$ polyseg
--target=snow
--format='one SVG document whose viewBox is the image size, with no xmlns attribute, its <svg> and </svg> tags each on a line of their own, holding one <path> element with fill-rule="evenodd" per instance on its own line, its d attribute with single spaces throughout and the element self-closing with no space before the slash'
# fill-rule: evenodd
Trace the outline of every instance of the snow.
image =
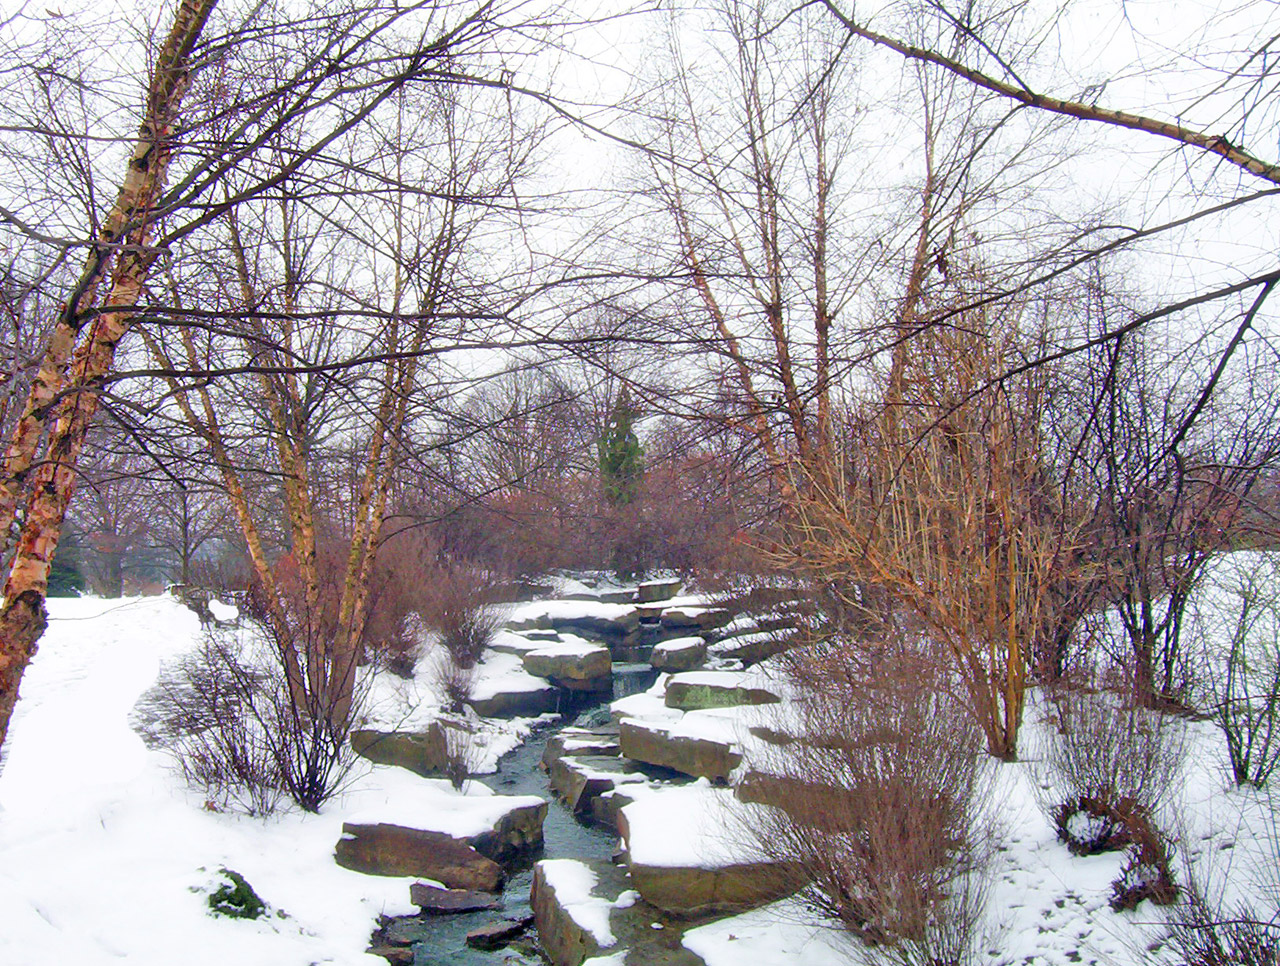
<svg viewBox="0 0 1280 966">
<path fill-rule="evenodd" d="M 584 640 L 579 637 L 559 642 L 542 642 L 540 646 L 525 653 L 542 657 L 557 657 L 584 658 L 598 652 L 607 652 L 607 648 Z"/>
<path fill-rule="evenodd" d="M 682 944 L 703 959 L 707 966 L 740 966 L 743 962 L 756 966 L 795 966 L 798 962 L 811 966 L 826 966 L 860 961 L 857 942 L 847 933 L 830 925 L 814 923 L 812 911 L 790 898 L 744 914 L 723 919 L 687 931 L 682 938 Z"/>
<path fill-rule="evenodd" d="M 358 775 L 350 791 L 315 815 L 289 811 L 265 819 L 205 810 L 201 797 L 184 787 L 163 751 L 149 750 L 127 724 L 134 701 L 155 681 L 163 661 L 175 658 L 198 642 L 201 627 L 195 615 L 169 596 L 109 601 L 87 598 L 49 600 L 50 625 L 24 678 L 0 773 L 0 906 L 6 910 L 0 937 L 0 963 L 136 964 L 146 966 L 179 960 L 192 966 L 303 966 L 313 963 L 385 966 L 385 961 L 363 953 L 377 916 L 415 913 L 408 899 L 409 878 L 366 876 L 340 868 L 332 860 L 343 822 L 359 817 L 382 821 L 415 817 L 416 822 L 455 832 L 482 830 L 508 804 L 474 782 L 468 795 L 393 768 L 371 768 Z M 221 866 L 240 872 L 279 916 L 251 922 L 210 916 L 201 891 Z"/>
<path fill-rule="evenodd" d="M 698 636 L 687 636 L 672 639 L 656 644 L 653 650 L 653 654 L 674 654 L 700 647 L 705 645 L 705 638 Z"/>
<path fill-rule="evenodd" d="M 545 680 L 529 674 L 523 669 L 522 658 L 511 654 L 489 652 L 478 667 L 479 671 L 472 692 L 473 699 L 490 698 L 498 694 L 529 692 L 546 690 L 550 687 Z"/>
<path fill-rule="evenodd" d="M 211 599 L 208 604 L 209 610 L 216 621 L 223 622 L 232 622 L 238 619 L 240 614 L 239 608 L 234 605 L 227 604 L 215 599 Z"/>
<path fill-rule="evenodd" d="M 605 948 L 615 945 L 616 939 L 609 924 L 609 915 L 614 906 L 609 900 L 591 895 L 598 880 L 596 874 L 584 863 L 570 859 L 546 859 L 539 863 L 545 879 L 554 891 L 558 903 L 576 924 L 592 935 L 599 946 Z"/>
<path fill-rule="evenodd" d="M 746 829 L 763 826 L 758 820 L 765 810 L 763 806 L 742 804 L 735 798 L 731 789 L 715 788 L 704 779 L 690 785 L 657 789 L 628 788 L 628 794 L 637 799 L 621 809 L 626 825 L 626 846 L 632 862 L 651 867 L 693 867 L 713 869 L 765 860 Z"/>
<path fill-rule="evenodd" d="M 571 620 L 577 618 L 593 618 L 616 621 L 631 617 L 636 612 L 636 605 L 628 603 L 611 603 L 593 600 L 554 600 L 548 600 L 524 603 L 516 607 L 511 616 L 512 622 L 521 622 L 544 617 L 550 619 Z"/>
</svg>

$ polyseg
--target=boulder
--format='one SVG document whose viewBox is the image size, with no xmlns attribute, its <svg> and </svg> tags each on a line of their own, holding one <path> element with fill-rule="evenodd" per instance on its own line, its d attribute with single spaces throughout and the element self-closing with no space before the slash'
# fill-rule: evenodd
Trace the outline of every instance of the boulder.
<svg viewBox="0 0 1280 966">
<path fill-rule="evenodd" d="M 742 675 L 732 672 L 694 672 L 674 675 L 667 683 L 664 700 L 667 707 L 685 711 L 700 710 L 747 705 L 780 703 L 780 696 L 762 688 L 742 685 Z"/>
<path fill-rule="evenodd" d="M 710 649 L 716 657 L 740 660 L 745 665 L 755 664 L 788 650 L 795 644 L 798 632 L 793 627 L 778 630 L 754 632 L 724 638 L 716 642 Z"/>
<path fill-rule="evenodd" d="M 518 805 L 507 810 L 493 828 L 465 840 L 477 851 L 488 858 L 505 866 L 518 862 L 523 856 L 541 847 L 543 842 L 543 827 L 549 803 L 542 801 L 534 803 Z"/>
<path fill-rule="evenodd" d="M 535 865 L 530 897 L 541 946 L 554 966 L 580 966 L 586 960 L 601 951 L 602 944 L 590 922 L 583 923 L 583 916 L 574 914 L 581 903 L 582 897 L 563 887 L 549 870 L 564 866 L 567 860 L 559 860 L 549 863 L 545 860 Z M 613 937 L 605 936 L 606 943 Z"/>
<path fill-rule="evenodd" d="M 491 894 L 463 889 L 446 889 L 426 883 L 415 883 L 410 886 L 410 901 L 421 908 L 424 915 L 443 915 L 500 909 L 501 901 Z"/>
<path fill-rule="evenodd" d="M 562 799 L 569 810 L 576 815 L 591 814 L 594 800 L 601 795 L 612 791 L 620 785 L 642 783 L 648 780 L 645 775 L 628 770 L 625 762 L 616 757 L 583 756 L 579 757 L 563 757 L 557 760 L 550 769 L 550 785 L 554 792 Z"/>
<path fill-rule="evenodd" d="M 594 691 L 610 691 L 612 686 L 612 656 L 607 648 L 594 645 L 554 644 L 526 652 L 523 657 L 523 667 L 529 674 L 550 680 L 559 686 L 573 690 Z"/>
<path fill-rule="evenodd" d="M 343 823 L 343 834 L 335 849 L 335 861 L 342 867 L 366 874 L 393 876 L 413 876 L 433 879 L 450 888 L 496 892 L 500 888 L 504 872 L 496 862 L 482 854 L 466 842 L 443 833 L 388 824 L 361 824 Z"/>
<path fill-rule="evenodd" d="M 775 860 L 760 849 L 758 836 L 763 823 L 766 828 L 771 818 L 760 806 L 740 805 L 730 791 L 695 785 L 647 792 L 620 810 L 617 824 L 625 846 L 631 884 L 647 902 L 675 916 L 688 917 L 744 911 L 793 893 L 804 883 L 796 864 Z"/>
<path fill-rule="evenodd" d="M 537 630 L 553 630 L 550 617 L 545 613 L 539 612 L 528 616 L 520 617 L 514 617 L 508 620 L 505 626 L 511 631 L 522 632 Z"/>
<path fill-rule="evenodd" d="M 795 870 L 776 863 L 764 862 L 737 864 L 711 868 L 692 867 L 648 866 L 632 861 L 629 866 L 632 883 L 644 900 L 674 916 L 686 918 L 746 911 L 794 893 L 803 883 Z"/>
<path fill-rule="evenodd" d="M 353 731 L 350 736 L 351 748 L 359 755 L 376 763 L 402 767 L 426 777 L 436 776 L 446 773 L 448 766 L 448 730 L 469 731 L 468 725 L 437 719 L 424 730 L 415 732 L 389 732 L 367 729 Z"/>
<path fill-rule="evenodd" d="M 517 919 L 504 919 L 469 931 L 465 938 L 466 945 L 483 950 L 494 950 L 504 947 L 527 931 L 534 921 L 533 915 Z"/>
<path fill-rule="evenodd" d="M 368 947 L 367 954 L 386 959 L 390 966 L 413 966 L 415 959 L 415 954 L 411 945 L 399 946 L 387 943 L 382 943 Z"/>
<path fill-rule="evenodd" d="M 657 579 L 646 581 L 638 585 L 635 596 L 636 601 L 641 604 L 645 604 L 668 600 L 677 595 L 682 587 L 682 582 L 678 577 L 669 579 Z"/>
<path fill-rule="evenodd" d="M 547 740 L 542 758 L 542 766 L 549 771 L 559 758 L 588 755 L 593 756 L 617 756 L 620 752 L 618 730 L 615 726 L 609 725 L 599 728 L 587 728 L 565 727 Z"/>
<path fill-rule="evenodd" d="M 676 729 L 678 722 L 658 722 L 623 719 L 620 724 L 620 748 L 623 756 L 641 762 L 671 769 L 693 777 L 705 777 L 713 782 L 724 783 L 743 757 L 732 742 L 714 739 L 706 736 L 682 734 Z"/>
<path fill-rule="evenodd" d="M 668 671 L 684 671 L 699 668 L 705 663 L 707 654 L 707 643 L 702 637 L 686 636 L 671 639 L 655 645 L 650 655 L 650 663 L 656 669 Z"/>
<path fill-rule="evenodd" d="M 467 699 L 467 704 L 481 717 L 533 717 L 558 711 L 560 700 L 558 691 L 554 686 L 547 685 L 534 688 L 514 688 L 490 691 Z"/>
<path fill-rule="evenodd" d="M 622 611 L 614 616 L 607 616 L 596 614 L 556 615 L 549 618 L 551 627 L 560 632 L 576 632 L 592 637 L 597 637 L 609 640 L 624 638 L 636 632 L 640 627 L 640 618 L 634 609 Z"/>
<path fill-rule="evenodd" d="M 731 612 L 722 608 L 690 606 L 669 608 L 663 611 L 661 618 L 662 626 L 668 628 L 689 628 L 701 631 L 709 631 L 728 624 L 732 618 Z"/>
</svg>

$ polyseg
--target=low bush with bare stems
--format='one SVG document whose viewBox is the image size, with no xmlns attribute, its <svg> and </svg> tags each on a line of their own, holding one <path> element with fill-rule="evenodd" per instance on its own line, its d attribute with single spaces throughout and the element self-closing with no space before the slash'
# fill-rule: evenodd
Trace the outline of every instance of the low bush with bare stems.
<svg viewBox="0 0 1280 966">
<path fill-rule="evenodd" d="M 1134 908 L 1144 897 L 1164 906 L 1176 897 L 1168 842 L 1159 829 L 1158 815 L 1176 786 L 1185 758 L 1185 728 L 1182 721 L 1168 714 L 1136 706 L 1117 691 L 1077 683 L 1064 684 L 1053 691 L 1047 713 L 1047 736 L 1038 768 L 1041 804 L 1054 824 L 1060 840 L 1077 856 L 1127 849 L 1126 865 L 1113 885 L 1111 904 L 1117 909 Z"/>
<path fill-rule="evenodd" d="M 190 784 L 203 790 L 210 808 L 233 808 L 256 816 L 272 813 L 287 799 L 313 813 L 344 786 L 355 764 L 344 720 L 320 706 L 299 706 L 293 701 L 274 645 L 229 631 L 209 632 L 201 646 L 167 673 L 142 706 L 151 736 L 171 753 L 181 774 Z M 355 709 L 363 702 L 363 688 L 356 688 Z"/>
<path fill-rule="evenodd" d="M 906 648 L 887 649 L 866 663 L 850 659 L 846 645 L 813 644 L 792 660 L 792 673 L 804 692 L 791 727 L 795 741 L 777 747 L 756 764 L 760 771 L 743 789 L 741 797 L 777 806 L 763 811 L 756 831 L 762 848 L 784 868 L 799 869 L 805 897 L 819 910 L 861 938 L 872 961 L 910 965 L 970 962 L 981 936 L 986 890 L 985 870 L 990 826 L 978 803 L 990 772 L 981 761 L 982 736 L 971 718 L 950 696 L 936 664 Z"/>
<path fill-rule="evenodd" d="M 1280 765 L 1280 556 L 1272 552 L 1237 552 L 1213 561 L 1191 608 L 1190 629 L 1203 655 L 1204 668 L 1201 700 L 1225 739 L 1232 776 L 1238 785 L 1250 784 L 1262 788 Z"/>
<path fill-rule="evenodd" d="M 431 584 L 423 590 L 419 611 L 425 628 L 434 634 L 455 665 L 462 670 L 472 670 L 506 618 L 494 601 L 498 581 L 486 572 L 476 567 L 461 565 L 443 565 L 428 576 Z"/>
</svg>

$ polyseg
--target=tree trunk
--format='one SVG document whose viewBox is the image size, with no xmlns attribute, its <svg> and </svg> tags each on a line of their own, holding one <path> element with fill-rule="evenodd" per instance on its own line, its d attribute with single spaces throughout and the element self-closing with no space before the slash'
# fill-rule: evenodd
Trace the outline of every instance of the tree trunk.
<svg viewBox="0 0 1280 966">
<path fill-rule="evenodd" d="M 14 521 L 17 496 L 25 482 L 28 487 L 27 510 L 13 555 L 0 614 L 0 746 L 4 740 L 23 672 L 33 655 L 46 623 L 44 602 L 48 576 L 75 481 L 75 467 L 99 399 L 101 379 L 111 371 L 117 345 L 126 332 L 155 253 L 147 248 L 155 205 L 165 186 L 179 110 L 188 84 L 190 56 L 218 0 L 183 0 L 151 74 L 144 116 L 115 205 L 106 219 L 80 285 L 66 306 L 45 353 L 45 362 L 6 456 L 0 523 L 7 529 Z M 26 480 L 50 407 L 57 396 L 56 423 L 49 434 L 45 459 L 31 479 Z M 109 271 L 111 282 L 103 311 L 94 304 L 99 282 Z M 72 353 L 72 347 L 87 325 L 85 340 Z"/>
</svg>

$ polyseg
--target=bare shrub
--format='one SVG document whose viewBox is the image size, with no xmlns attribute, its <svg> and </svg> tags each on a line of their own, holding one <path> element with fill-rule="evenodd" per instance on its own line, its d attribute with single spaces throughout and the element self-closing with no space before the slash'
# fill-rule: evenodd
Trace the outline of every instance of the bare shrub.
<svg viewBox="0 0 1280 966">
<path fill-rule="evenodd" d="M 1169 846 L 1157 823 L 1158 813 L 1177 784 L 1185 757 L 1185 728 L 1181 720 L 1157 711 L 1137 706 L 1114 691 L 1075 685 L 1055 689 L 1047 716 L 1051 725 L 1040 767 L 1041 804 L 1054 823 L 1059 838 L 1074 855 L 1088 855 L 1128 849 L 1126 863 L 1112 888 L 1111 904 L 1114 909 L 1132 909 L 1146 897 L 1163 906 L 1176 899 Z"/>
<path fill-rule="evenodd" d="M 430 575 L 431 585 L 425 591 L 419 607 L 424 626 L 438 636 L 439 641 L 459 670 L 469 670 L 475 667 L 483 652 L 505 620 L 505 613 L 493 602 L 498 583 L 492 575 L 478 568 L 460 565 L 444 565 Z"/>
<path fill-rule="evenodd" d="M 1226 741 L 1232 775 L 1237 784 L 1264 785 L 1280 764 L 1280 557 L 1272 553 L 1248 552 L 1221 557 L 1212 563 L 1192 607 L 1191 624 L 1205 662 L 1203 700 Z"/>
<path fill-rule="evenodd" d="M 356 760 L 348 744 L 347 719 L 331 715 L 328 708 L 298 704 L 291 699 L 285 670 L 278 658 L 278 644 L 245 641 L 234 634 L 214 632 L 206 636 L 201 648 L 185 659 L 159 689 L 151 703 L 160 739 L 169 749 L 185 779 L 205 791 L 212 803 L 259 815 L 273 812 L 286 797 L 306 811 L 316 811 L 343 786 Z"/>
<path fill-rule="evenodd" d="M 446 747 L 445 776 L 455 790 L 462 791 L 479 766 L 481 747 L 477 742 L 474 725 L 468 722 L 456 722 L 444 727 Z"/>
<path fill-rule="evenodd" d="M 878 961 L 904 963 L 956 963 L 968 961 L 978 941 L 985 899 L 986 826 L 977 798 L 990 773 L 980 765 L 982 737 L 973 720 L 949 694 L 935 663 L 904 648 L 889 648 L 865 660 L 838 644 L 813 645 L 791 658 L 792 676 L 804 691 L 792 729 L 795 740 L 779 747 L 762 762 L 755 799 L 775 806 L 757 829 L 762 849 L 785 865 L 801 869 L 806 899 L 866 942 L 869 955 Z"/>
<path fill-rule="evenodd" d="M 1047 715 L 1050 726 L 1038 769 L 1041 787 L 1041 803 L 1059 830 L 1059 838 L 1078 855 L 1124 848 L 1134 840 L 1125 830 L 1141 816 L 1153 817 L 1177 783 L 1185 757 L 1185 726 L 1179 718 L 1133 705 L 1110 690 L 1078 685 L 1054 689 Z"/>
<path fill-rule="evenodd" d="M 459 666 L 450 652 L 437 653 L 433 675 L 437 691 L 447 712 L 456 714 L 463 712 L 473 692 L 475 675 L 474 666 L 466 668 Z"/>
</svg>

